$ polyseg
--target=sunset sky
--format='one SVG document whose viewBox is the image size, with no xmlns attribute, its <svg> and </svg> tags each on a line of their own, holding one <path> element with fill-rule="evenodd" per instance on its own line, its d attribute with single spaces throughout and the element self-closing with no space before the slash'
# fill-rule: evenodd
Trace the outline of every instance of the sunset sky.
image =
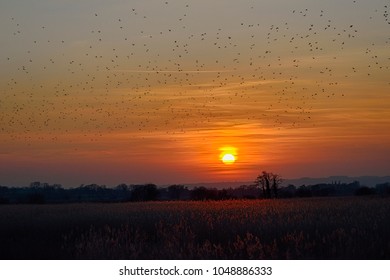
<svg viewBox="0 0 390 280">
<path fill-rule="evenodd" d="M 148 183 L 163 184 L 231 181 L 252 181 L 263 169 L 280 174 L 285 178 L 316 177 L 335 175 L 390 175 L 390 4 L 388 0 L 296 0 L 257 1 L 253 0 L 150 0 L 146 1 L 60 0 L 2 0 L 0 6 L 0 185 L 24 186 L 33 181 L 56 183 L 69 187 L 92 183 L 114 186 L 121 183 Z M 220 156 L 228 152 L 236 157 L 235 163 L 223 164 Z"/>
</svg>

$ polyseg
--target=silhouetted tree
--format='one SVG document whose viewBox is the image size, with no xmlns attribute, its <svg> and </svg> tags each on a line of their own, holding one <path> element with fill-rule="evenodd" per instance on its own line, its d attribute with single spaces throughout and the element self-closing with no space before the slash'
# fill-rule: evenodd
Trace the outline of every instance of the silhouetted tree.
<svg viewBox="0 0 390 280">
<path fill-rule="evenodd" d="M 275 198 L 277 198 L 278 194 L 278 190 L 282 180 L 280 175 L 264 171 L 259 175 L 258 176 L 255 181 L 256 185 L 262 189 L 263 193 L 263 197 L 267 198 L 271 198 L 272 196 L 272 191 Z M 272 190 L 271 192 L 271 188 L 272 186 Z"/>
<path fill-rule="evenodd" d="M 242 185 L 237 188 L 231 189 L 228 191 L 232 194 L 233 198 L 240 198 L 251 199 L 258 198 L 260 195 L 258 185 L 252 184 L 254 185 Z"/>
<path fill-rule="evenodd" d="M 282 179 L 280 175 L 271 173 L 270 178 L 271 176 L 272 182 L 272 189 L 274 193 L 274 197 L 277 198 L 278 196 L 278 191 L 279 187 L 283 180 Z"/>
<path fill-rule="evenodd" d="M 268 181 L 268 186 L 269 184 L 268 180 L 266 174 L 266 173 L 264 170 L 263 173 L 260 175 L 258 175 L 255 181 L 255 183 L 258 187 L 262 189 L 263 197 L 266 198 L 267 196 L 266 187 Z"/>
<path fill-rule="evenodd" d="M 231 198 L 231 197 L 226 189 L 223 189 L 218 191 L 218 195 L 217 199 L 220 200 L 226 200 Z"/>
<path fill-rule="evenodd" d="M 295 185 L 291 184 L 290 183 L 287 187 L 281 188 L 280 189 L 278 193 L 279 198 L 280 197 L 287 198 L 291 198 L 295 196 L 296 189 Z"/>
<path fill-rule="evenodd" d="M 130 201 L 131 199 L 131 191 L 129 186 L 125 184 L 118 184 L 120 185 L 116 186 L 115 190 L 117 193 L 120 202 L 121 201 Z"/>
<path fill-rule="evenodd" d="M 167 188 L 167 190 L 169 199 L 175 200 L 179 200 L 180 199 L 182 195 L 187 189 L 184 185 L 172 185 Z"/>
<path fill-rule="evenodd" d="M 301 197 L 310 197 L 312 196 L 312 192 L 310 187 L 308 186 L 303 185 L 299 187 L 296 191 L 296 196 Z"/>
<path fill-rule="evenodd" d="M 8 197 L 5 196 L 8 194 L 9 194 L 9 190 L 8 187 L 6 187 L 0 186 L 0 204 L 6 204 L 10 203 L 10 201 Z"/>
<path fill-rule="evenodd" d="M 191 192 L 191 199 L 196 200 L 207 200 L 216 199 L 217 195 L 217 190 L 213 189 L 207 189 L 206 187 L 202 186 L 194 188 Z"/>
<path fill-rule="evenodd" d="M 41 183 L 38 181 L 34 182 L 31 182 L 30 185 L 31 190 L 32 189 L 36 189 L 41 188 Z"/>
<path fill-rule="evenodd" d="M 131 200 L 134 201 L 147 201 L 156 200 L 158 196 L 159 192 L 156 185 L 152 184 L 147 184 L 145 185 L 132 185 L 131 188 Z"/>
<path fill-rule="evenodd" d="M 378 184 L 376 186 L 376 190 L 378 194 L 385 196 L 390 195 L 390 182 L 386 182 L 388 183 Z"/>
<path fill-rule="evenodd" d="M 114 188 L 118 191 L 125 192 L 129 190 L 129 187 L 125 184 L 120 184 L 118 185 Z"/>
</svg>

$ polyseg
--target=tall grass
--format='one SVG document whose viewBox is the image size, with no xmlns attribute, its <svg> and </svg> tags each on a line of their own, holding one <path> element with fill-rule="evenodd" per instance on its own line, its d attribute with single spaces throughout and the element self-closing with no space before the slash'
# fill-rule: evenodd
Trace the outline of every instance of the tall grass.
<svg viewBox="0 0 390 280">
<path fill-rule="evenodd" d="M 247 200 L 188 202 L 156 202 L 109 204 L 93 204 L 18 206 L 11 205 L 0 208 L 1 239 L 17 246 L 18 250 L 12 254 L 12 247 L 7 250 L 9 256 L 16 258 L 43 258 L 59 258 L 82 259 L 390 259 L 390 199 L 350 197 L 349 198 L 322 198 L 275 200 Z M 7 224 L 6 231 L 8 235 L 4 233 L 4 223 Z M 2 258 L 8 257 L 2 252 Z"/>
</svg>

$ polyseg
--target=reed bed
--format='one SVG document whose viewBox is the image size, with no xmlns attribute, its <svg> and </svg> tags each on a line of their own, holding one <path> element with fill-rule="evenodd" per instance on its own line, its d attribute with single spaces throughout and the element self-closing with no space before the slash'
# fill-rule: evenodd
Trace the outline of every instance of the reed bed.
<svg viewBox="0 0 390 280">
<path fill-rule="evenodd" d="M 27 205 L 5 205 L 0 207 L 0 237 L 2 249 L 0 255 L 3 259 L 246 259 L 390 259 L 390 199 L 377 197 L 366 198 L 352 197 L 342 198 L 318 198 L 271 200 L 185 201 L 102 204 Z"/>
</svg>

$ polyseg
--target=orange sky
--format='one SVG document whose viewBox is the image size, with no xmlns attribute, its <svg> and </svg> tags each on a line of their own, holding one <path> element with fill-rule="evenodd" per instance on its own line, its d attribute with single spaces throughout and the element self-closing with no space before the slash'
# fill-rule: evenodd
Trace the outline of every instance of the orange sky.
<svg viewBox="0 0 390 280">
<path fill-rule="evenodd" d="M 364 3 L 349 1 L 276 1 L 266 5 L 260 1 L 186 1 L 157 1 L 126 3 L 119 1 L 102 4 L 93 1 L 69 2 L 39 0 L 33 3 L 27 1 L 7 2 L 0 13 L 0 24 L 2 49 L 0 53 L 0 184 L 25 185 L 35 180 L 72 186 L 91 182 L 109 185 L 152 182 L 159 184 L 224 181 L 252 181 L 263 169 L 279 173 L 285 178 L 339 175 L 388 175 L 390 164 L 390 106 L 388 12 L 386 1 L 377 0 Z M 236 163 L 226 166 L 219 160 L 222 147 L 236 147 Z"/>
</svg>

